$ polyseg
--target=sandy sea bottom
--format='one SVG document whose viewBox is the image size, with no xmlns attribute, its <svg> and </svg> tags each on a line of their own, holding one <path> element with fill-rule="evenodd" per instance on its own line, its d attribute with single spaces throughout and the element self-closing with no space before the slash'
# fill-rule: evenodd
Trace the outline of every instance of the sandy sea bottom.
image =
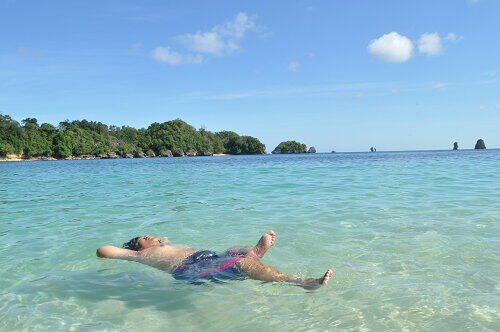
<svg viewBox="0 0 500 332">
<path fill-rule="evenodd" d="M 0 163 L 0 254 L 2 258 L 0 273 L 0 330 L 116 330 L 147 329 L 151 331 L 232 330 L 314 331 L 335 330 L 426 330 L 447 331 L 500 329 L 499 307 L 500 241 L 500 150 L 379 153 L 354 153 L 278 156 L 247 156 L 22 162 Z M 98 259 L 94 249 L 103 244 L 119 245 L 136 235 L 168 236 L 172 241 L 219 251 L 237 244 L 252 245 L 270 228 L 277 232 L 277 242 L 262 261 L 287 273 L 304 277 L 319 276 L 332 266 L 335 277 L 328 286 L 314 292 L 283 284 L 265 284 L 251 280 L 192 285 L 177 281 L 161 271 L 132 262 Z"/>
</svg>

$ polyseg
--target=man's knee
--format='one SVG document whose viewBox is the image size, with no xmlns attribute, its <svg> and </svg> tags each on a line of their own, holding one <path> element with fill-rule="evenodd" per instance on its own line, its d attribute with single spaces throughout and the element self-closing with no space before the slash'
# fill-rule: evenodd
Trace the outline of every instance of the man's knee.
<svg viewBox="0 0 500 332">
<path fill-rule="evenodd" d="M 264 266 L 258 260 L 252 257 L 244 257 L 244 258 L 238 261 L 242 270 L 253 270 L 257 269 L 262 266 Z"/>
</svg>

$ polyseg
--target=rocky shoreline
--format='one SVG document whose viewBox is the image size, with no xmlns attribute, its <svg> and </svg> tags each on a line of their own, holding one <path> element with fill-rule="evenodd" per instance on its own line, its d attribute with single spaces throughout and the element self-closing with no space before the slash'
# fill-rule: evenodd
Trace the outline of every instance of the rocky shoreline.
<svg viewBox="0 0 500 332">
<path fill-rule="evenodd" d="M 67 160 L 82 160 L 105 159 L 125 159 L 140 158 L 169 157 L 184 157 L 207 156 L 225 156 L 229 154 L 202 154 L 194 153 L 178 155 L 173 155 L 172 153 L 169 155 L 155 156 L 157 155 L 147 155 L 143 153 L 136 153 L 135 155 L 128 153 L 124 155 L 126 156 L 121 156 L 113 152 L 107 154 L 91 155 L 70 156 L 62 158 L 56 158 L 52 156 L 41 156 L 31 157 L 18 154 L 9 154 L 5 156 L 0 157 L 0 162 L 7 162 L 30 161 L 44 161 Z"/>
</svg>

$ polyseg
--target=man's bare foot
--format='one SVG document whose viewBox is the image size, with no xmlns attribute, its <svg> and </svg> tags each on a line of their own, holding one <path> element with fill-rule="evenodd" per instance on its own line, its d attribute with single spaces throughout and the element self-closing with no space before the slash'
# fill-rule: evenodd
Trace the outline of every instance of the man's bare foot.
<svg viewBox="0 0 500 332">
<path fill-rule="evenodd" d="M 305 282 L 301 284 L 302 287 L 309 290 L 313 290 L 326 285 L 331 280 L 333 273 L 332 269 L 328 269 L 324 276 L 322 278 L 316 279 L 307 279 L 303 281 Z"/>
<path fill-rule="evenodd" d="M 333 271 L 330 269 L 329 268 L 323 277 L 320 282 L 321 286 L 325 286 L 330 281 L 333 274 Z"/>
<path fill-rule="evenodd" d="M 247 257 L 252 258 L 262 258 L 267 251 L 274 243 L 276 238 L 276 233 L 272 230 L 270 230 L 261 237 L 257 244 L 246 256 Z"/>
</svg>

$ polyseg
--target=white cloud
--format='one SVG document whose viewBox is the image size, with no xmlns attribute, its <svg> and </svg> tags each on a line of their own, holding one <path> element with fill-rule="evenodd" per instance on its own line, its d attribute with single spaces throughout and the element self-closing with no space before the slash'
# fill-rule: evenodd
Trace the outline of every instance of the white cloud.
<svg viewBox="0 0 500 332">
<path fill-rule="evenodd" d="M 176 40 L 180 42 L 185 45 L 187 49 L 195 52 L 208 54 L 216 56 L 220 56 L 225 53 L 229 53 L 239 48 L 237 45 L 230 41 L 226 41 L 218 34 L 214 32 L 206 32 L 204 33 L 198 32 L 194 34 L 188 34 L 176 37 Z"/>
<path fill-rule="evenodd" d="M 219 26 L 214 26 L 213 31 L 217 32 L 223 36 L 231 38 L 240 39 L 244 37 L 244 35 L 247 31 L 257 29 L 253 17 L 249 17 L 246 13 L 241 12 L 236 15 L 233 21 L 229 21 Z"/>
<path fill-rule="evenodd" d="M 500 104 L 499 102 L 496 106 L 496 109 L 500 109 Z"/>
<path fill-rule="evenodd" d="M 434 89 L 442 89 L 446 87 L 447 85 L 446 83 L 442 82 L 432 82 L 428 84 L 430 85 L 430 87 Z"/>
<path fill-rule="evenodd" d="M 362 98 L 367 94 L 364 92 L 359 92 L 355 94 L 354 97 L 354 98 L 358 99 Z"/>
<path fill-rule="evenodd" d="M 423 33 L 418 41 L 418 46 L 419 52 L 423 53 L 429 56 L 435 56 L 443 54 L 443 48 L 441 39 L 438 33 L 437 32 L 433 33 Z"/>
<path fill-rule="evenodd" d="M 382 60 L 390 62 L 404 62 L 412 58 L 414 45 L 412 41 L 408 38 L 395 32 L 391 32 L 371 41 L 367 48 L 371 55 Z M 444 50 L 444 46 L 443 43 L 452 43 L 456 44 L 463 40 L 463 37 L 453 32 L 448 33 L 445 37 L 441 38 L 437 32 L 432 33 L 423 33 L 415 43 L 417 46 L 419 52 L 428 56 L 437 56 L 443 54 Z"/>
<path fill-rule="evenodd" d="M 410 39 L 395 32 L 391 32 L 371 41 L 367 48 L 370 54 L 375 57 L 385 61 L 392 62 L 404 62 L 410 59 L 412 55 L 413 51 L 413 45 Z"/>
<path fill-rule="evenodd" d="M 297 72 L 298 71 L 300 67 L 300 63 L 295 61 L 291 61 L 288 66 L 288 70 L 293 72 Z"/>
<path fill-rule="evenodd" d="M 254 30 L 256 31 L 260 29 L 256 25 L 253 17 L 241 12 L 236 15 L 233 20 L 228 21 L 220 25 L 217 25 L 208 31 L 198 31 L 194 33 L 188 33 L 174 37 L 173 39 L 184 46 L 192 54 L 188 55 L 183 55 L 175 51 L 170 50 L 170 47 L 157 47 L 153 52 L 153 58 L 159 61 L 174 65 L 190 63 L 202 63 L 203 55 L 218 56 L 223 56 L 228 55 L 242 48 L 238 44 L 248 31 Z"/>
<path fill-rule="evenodd" d="M 255 24 L 253 19 L 244 13 L 238 13 L 234 19 L 234 20 L 226 22 L 224 24 L 213 27 L 210 31 L 204 32 L 199 31 L 193 34 L 189 33 L 175 37 L 174 40 L 175 40 L 183 44 L 188 50 L 202 54 L 208 54 L 214 56 L 220 56 L 229 54 L 241 48 L 238 44 L 239 40 L 243 38 L 246 32 L 255 28 Z"/>
<path fill-rule="evenodd" d="M 199 55 L 182 55 L 174 51 L 171 51 L 169 47 L 156 47 L 152 53 L 153 58 L 160 62 L 167 63 L 171 65 L 177 65 L 191 63 L 202 63 L 202 56 L 198 54 Z"/>
<path fill-rule="evenodd" d="M 171 65 L 177 65 L 182 63 L 183 59 L 182 55 L 174 51 L 171 51 L 169 47 L 156 47 L 152 53 L 153 58 L 157 60 L 158 61 L 167 63 Z"/>
<path fill-rule="evenodd" d="M 463 37 L 461 36 L 459 36 L 454 33 L 448 33 L 445 39 L 453 43 L 457 43 L 463 40 Z"/>
<path fill-rule="evenodd" d="M 391 91 L 393 92 L 391 93 L 398 93 L 401 91 L 399 89 L 395 88 L 394 87 Z"/>
</svg>

